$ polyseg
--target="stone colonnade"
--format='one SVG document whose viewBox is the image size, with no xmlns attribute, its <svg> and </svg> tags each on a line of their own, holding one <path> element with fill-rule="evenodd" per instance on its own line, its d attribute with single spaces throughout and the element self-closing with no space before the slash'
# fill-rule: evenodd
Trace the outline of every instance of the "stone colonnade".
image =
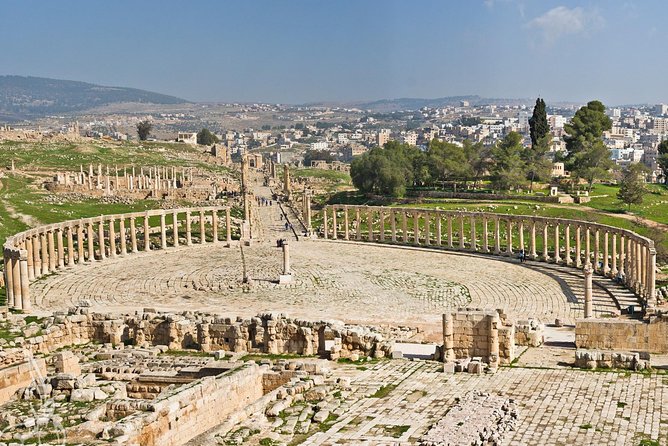
<svg viewBox="0 0 668 446">
<path fill-rule="evenodd" d="M 91 163 L 86 173 L 82 164 L 79 172 L 57 172 L 55 179 L 57 184 L 67 186 L 83 186 L 89 190 L 99 189 L 107 192 L 119 190 L 155 190 L 155 191 L 176 189 L 182 187 L 185 182 L 192 182 L 194 175 L 192 167 L 183 167 L 179 168 L 163 166 L 132 168 L 114 166 L 114 167 L 98 165 L 95 170 Z"/>
<path fill-rule="evenodd" d="M 200 208 L 183 208 L 101 216 L 63 222 L 34 228 L 9 237 L 4 246 L 4 265 L 7 307 L 28 312 L 32 307 L 29 283 L 43 276 L 76 265 L 157 249 L 164 249 L 171 246 L 226 242 L 229 246 L 232 242 L 232 225 L 229 207 L 204 207 Z"/>
<path fill-rule="evenodd" d="M 650 307 L 656 304 L 655 276 L 656 272 L 656 252 L 653 241 L 628 230 L 584 221 L 543 217 L 470 212 L 446 211 L 423 209 L 336 205 L 323 208 L 321 226 L 318 231 L 324 238 L 406 244 L 486 253 L 505 256 L 514 256 L 523 250 L 527 258 L 580 268 L 590 265 L 594 273 L 611 278 L 618 278 Z"/>
</svg>

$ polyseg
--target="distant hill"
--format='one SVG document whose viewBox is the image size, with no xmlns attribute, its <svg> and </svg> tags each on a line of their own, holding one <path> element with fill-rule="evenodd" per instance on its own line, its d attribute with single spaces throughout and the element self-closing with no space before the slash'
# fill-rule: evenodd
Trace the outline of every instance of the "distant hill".
<svg viewBox="0 0 668 446">
<path fill-rule="evenodd" d="M 450 106 L 458 106 L 461 101 L 467 101 L 471 106 L 484 105 L 529 105 L 533 104 L 533 100 L 527 99 L 507 99 L 485 98 L 475 95 L 467 95 L 463 96 L 455 96 L 429 99 L 427 98 L 407 98 L 385 99 L 367 102 L 341 103 L 334 104 L 330 103 L 307 104 L 313 106 L 332 106 L 332 105 L 344 107 L 355 108 L 377 112 L 408 111 L 420 109 L 424 107 L 435 108 Z"/>
<path fill-rule="evenodd" d="M 138 89 L 102 86 L 83 82 L 34 77 L 8 75 L 0 77 L 0 121 L 9 121 L 34 118 L 48 115 L 63 114 L 82 111 L 100 106 L 118 103 L 129 103 L 178 104 L 188 102 L 179 98 Z"/>
</svg>

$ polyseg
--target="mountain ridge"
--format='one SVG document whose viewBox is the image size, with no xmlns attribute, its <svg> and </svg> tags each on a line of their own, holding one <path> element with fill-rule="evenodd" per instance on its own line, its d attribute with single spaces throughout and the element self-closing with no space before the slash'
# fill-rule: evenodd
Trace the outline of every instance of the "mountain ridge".
<svg viewBox="0 0 668 446">
<path fill-rule="evenodd" d="M 35 118 L 56 114 L 65 114 L 82 111 L 109 104 L 134 102 L 139 103 L 170 104 L 182 104 L 190 101 L 173 96 L 153 92 L 134 88 L 106 86 L 78 81 L 54 79 L 30 76 L 8 75 L 0 75 L 0 120 L 7 120 L 11 121 Z"/>
</svg>

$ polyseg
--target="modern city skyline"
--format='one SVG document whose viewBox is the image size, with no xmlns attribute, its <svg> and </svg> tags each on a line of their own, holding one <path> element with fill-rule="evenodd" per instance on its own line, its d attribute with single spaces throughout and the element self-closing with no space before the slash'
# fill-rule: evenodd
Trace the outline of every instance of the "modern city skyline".
<svg viewBox="0 0 668 446">
<path fill-rule="evenodd" d="M 668 4 L 658 0 L 636 1 L 608 0 L 574 1 L 484 0 L 468 2 L 348 1 L 327 2 L 287 1 L 220 2 L 213 1 L 183 2 L 169 1 L 57 2 L 0 0 L 5 20 L 0 30 L 0 38 L 4 43 L 0 74 L 33 75 L 147 89 L 198 101 L 258 101 L 292 103 L 323 101 L 358 101 L 404 97 L 436 97 L 473 94 L 489 97 L 545 97 L 547 101 L 584 101 L 595 98 L 611 104 L 668 102 L 668 94 L 663 87 L 668 62 L 655 51 L 661 45 L 662 27 L 668 14 Z"/>
</svg>

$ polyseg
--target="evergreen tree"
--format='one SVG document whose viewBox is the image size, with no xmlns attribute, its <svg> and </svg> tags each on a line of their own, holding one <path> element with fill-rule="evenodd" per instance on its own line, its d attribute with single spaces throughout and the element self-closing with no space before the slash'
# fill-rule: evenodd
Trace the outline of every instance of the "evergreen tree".
<svg viewBox="0 0 668 446">
<path fill-rule="evenodd" d="M 532 144 L 530 148 L 525 149 L 523 156 L 527 169 L 527 176 L 530 181 L 530 191 L 533 192 L 533 184 L 536 179 L 545 181 L 549 178 L 552 164 L 547 158 L 547 153 L 549 149 L 550 129 L 547 119 L 545 104 L 543 99 L 537 98 L 532 117 L 529 120 L 530 132 L 530 136 Z"/>
<path fill-rule="evenodd" d="M 637 205 L 642 204 L 644 195 L 648 192 L 645 185 L 645 177 L 647 170 L 642 164 L 633 164 L 624 170 L 619 190 L 616 197 L 629 206 L 628 207 L 630 211 L 632 205 Z"/>
<path fill-rule="evenodd" d="M 668 185 L 668 140 L 663 140 L 658 147 L 658 152 L 657 165 L 661 168 L 663 172 L 663 176 L 664 184 Z"/>
<path fill-rule="evenodd" d="M 609 170 L 613 168 L 614 164 L 610 157 L 609 151 L 603 142 L 602 138 L 603 132 L 611 129 L 612 123 L 610 119 L 605 113 L 605 106 L 599 101 L 591 101 L 585 106 L 580 108 L 570 122 L 564 128 L 567 134 L 564 138 L 566 143 L 567 153 L 565 160 L 566 168 L 571 171 L 571 175 L 574 180 L 585 179 L 589 186 L 589 192 L 595 180 L 605 178 L 608 174 Z"/>
<path fill-rule="evenodd" d="M 495 189 L 504 190 L 508 190 L 520 187 L 524 180 L 525 164 L 522 158 L 522 153 L 524 149 L 522 145 L 522 136 L 515 132 L 510 132 L 505 138 L 496 145 L 492 151 L 493 164 L 491 168 L 491 181 Z"/>
<path fill-rule="evenodd" d="M 217 143 L 219 140 L 216 135 L 211 132 L 207 128 L 203 128 L 197 134 L 197 144 L 204 145 L 211 145 Z"/>
</svg>

